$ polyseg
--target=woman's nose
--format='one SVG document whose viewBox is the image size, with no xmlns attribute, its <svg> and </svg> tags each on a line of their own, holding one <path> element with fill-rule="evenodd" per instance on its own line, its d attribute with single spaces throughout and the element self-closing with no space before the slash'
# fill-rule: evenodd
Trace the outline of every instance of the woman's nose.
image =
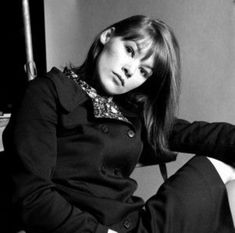
<svg viewBox="0 0 235 233">
<path fill-rule="evenodd" d="M 123 66 L 123 68 L 122 69 L 126 77 L 128 78 L 133 77 L 131 76 L 135 73 L 136 67 L 134 64 L 129 65 Z"/>
<path fill-rule="evenodd" d="M 123 67 L 122 69 L 124 73 L 124 75 L 128 78 L 130 78 L 132 75 L 130 69 L 126 67 Z"/>
</svg>

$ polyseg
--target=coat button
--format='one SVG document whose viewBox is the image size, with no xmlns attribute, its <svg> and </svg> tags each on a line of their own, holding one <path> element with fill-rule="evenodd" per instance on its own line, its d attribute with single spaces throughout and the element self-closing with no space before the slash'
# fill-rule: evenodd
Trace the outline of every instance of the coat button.
<svg viewBox="0 0 235 233">
<path fill-rule="evenodd" d="M 130 221 L 126 219 L 123 223 L 123 226 L 127 229 L 129 229 L 131 225 Z"/>
<path fill-rule="evenodd" d="M 101 128 L 104 133 L 108 133 L 109 131 L 109 130 L 108 126 L 104 125 L 102 125 Z"/>
<path fill-rule="evenodd" d="M 128 135 L 131 139 L 132 138 L 135 136 L 135 132 L 132 130 L 128 130 Z"/>
<path fill-rule="evenodd" d="M 121 173 L 120 169 L 116 168 L 114 168 L 114 175 L 119 176 L 121 175 Z"/>
<path fill-rule="evenodd" d="M 106 170 L 104 165 L 102 165 L 100 169 L 102 174 L 105 175 L 106 175 Z"/>
</svg>

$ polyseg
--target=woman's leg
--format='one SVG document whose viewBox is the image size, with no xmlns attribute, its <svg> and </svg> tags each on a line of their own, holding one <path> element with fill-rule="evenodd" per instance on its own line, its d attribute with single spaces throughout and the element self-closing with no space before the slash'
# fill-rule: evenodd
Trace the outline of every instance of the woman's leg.
<svg viewBox="0 0 235 233">
<path fill-rule="evenodd" d="M 214 166 L 221 178 L 224 184 L 226 184 L 232 180 L 235 180 L 235 168 L 234 168 L 229 165 L 224 163 L 224 162 L 217 160 L 213 158 L 207 157 Z"/>
<path fill-rule="evenodd" d="M 234 225 L 235 227 L 235 180 L 234 180 L 232 181 L 231 181 L 226 184 L 226 188 L 228 193 L 228 197 L 231 211 L 233 219 Z"/>
<path fill-rule="evenodd" d="M 213 233 L 231 233 L 235 232 L 233 225 L 233 221 L 229 207 L 228 198 L 225 186 L 213 165 L 211 163 L 206 157 L 195 156 L 161 186 L 157 194 L 150 198 L 147 202 L 140 219 L 139 225 L 135 232 L 173 233 Z"/>
<path fill-rule="evenodd" d="M 229 202 L 230 208 L 232 214 L 234 225 L 235 227 L 235 168 L 232 167 L 218 160 L 212 158 L 208 158 L 212 164 L 213 164 L 221 178 L 226 187 L 228 195 Z"/>
</svg>

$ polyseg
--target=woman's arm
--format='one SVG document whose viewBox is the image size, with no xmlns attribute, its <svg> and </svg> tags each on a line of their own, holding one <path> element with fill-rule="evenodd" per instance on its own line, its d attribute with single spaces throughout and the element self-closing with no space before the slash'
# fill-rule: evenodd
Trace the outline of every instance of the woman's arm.
<svg viewBox="0 0 235 233">
<path fill-rule="evenodd" d="M 217 159 L 229 164 L 235 167 L 235 126 L 231 124 L 227 123 L 210 123 L 199 121 L 191 123 L 185 120 L 177 119 L 175 122 L 169 141 L 171 150 L 179 152 L 190 153 L 203 155 Z"/>
<path fill-rule="evenodd" d="M 105 227 L 97 223 L 96 219 L 88 213 L 82 211 L 67 201 L 61 194 L 57 192 L 56 187 L 51 178 L 56 165 L 57 153 L 57 140 L 56 136 L 57 116 L 57 94 L 52 82 L 46 78 L 37 78 L 30 83 L 20 108 L 16 115 L 13 115 L 11 120 L 4 134 L 5 149 L 8 155 L 11 156 L 12 176 L 15 187 L 15 191 L 13 195 L 14 201 L 19 208 L 23 223 L 30 232 L 47 232 L 66 233 L 95 232 L 104 232 Z"/>
<path fill-rule="evenodd" d="M 235 157 L 235 126 L 231 124 L 225 123 L 218 123 L 196 122 L 190 123 L 184 120 L 176 120 L 170 140 L 171 149 L 176 151 L 190 153 L 206 155 L 215 168 L 222 180 L 226 187 L 228 195 L 229 203 L 234 223 L 235 225 Z"/>
</svg>

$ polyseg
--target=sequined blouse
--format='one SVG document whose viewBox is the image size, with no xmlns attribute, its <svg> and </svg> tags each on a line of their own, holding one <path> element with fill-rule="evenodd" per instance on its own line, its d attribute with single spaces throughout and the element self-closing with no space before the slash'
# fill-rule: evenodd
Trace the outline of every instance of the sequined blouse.
<svg viewBox="0 0 235 233">
<path fill-rule="evenodd" d="M 113 97 L 111 96 L 102 96 L 97 93 L 96 89 L 92 87 L 87 83 L 83 80 L 79 78 L 79 77 L 73 70 L 66 68 L 64 70 L 65 75 L 69 78 L 75 81 L 87 95 L 91 98 L 93 105 L 94 112 L 94 116 L 97 118 L 107 118 L 121 120 L 126 122 L 130 122 L 129 121 L 122 113 L 120 109 L 117 104 L 113 101 Z"/>
</svg>

